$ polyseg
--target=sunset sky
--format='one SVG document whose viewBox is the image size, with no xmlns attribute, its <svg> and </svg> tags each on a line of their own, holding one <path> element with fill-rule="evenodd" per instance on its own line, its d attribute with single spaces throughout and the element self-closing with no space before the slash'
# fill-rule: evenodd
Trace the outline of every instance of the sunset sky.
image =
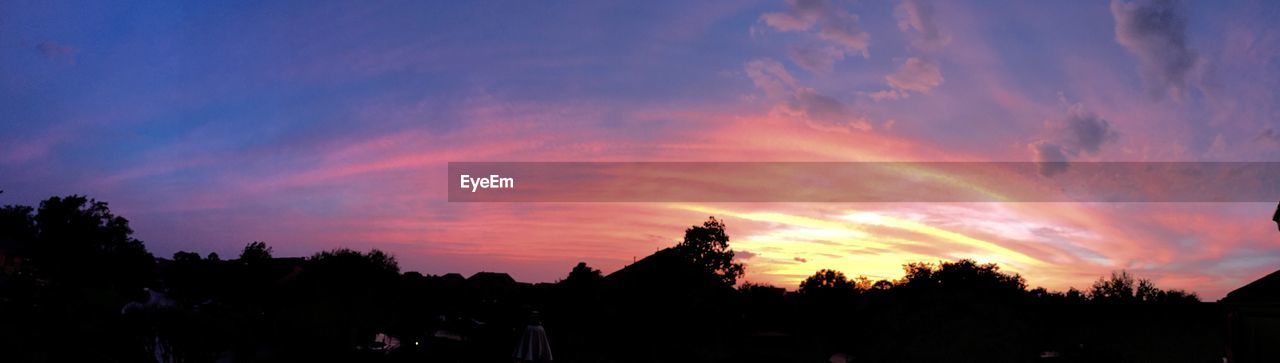
<svg viewBox="0 0 1280 363">
<path fill-rule="evenodd" d="M 749 280 L 794 288 L 800 279 L 823 267 L 875 278 L 900 278 L 902 263 L 971 258 L 1023 274 L 1031 286 L 1083 288 L 1108 271 L 1126 269 L 1163 287 L 1190 289 L 1211 300 L 1280 267 L 1280 233 L 1271 221 L 1272 203 L 720 203 L 448 203 L 446 162 L 465 161 L 1280 161 L 1280 3 L 1264 1 L 783 1 L 489 2 L 112 2 L 77 4 L 18 0 L 0 4 L 0 204 L 34 204 L 52 195 L 82 194 L 110 202 L 158 257 L 182 250 L 233 256 L 249 241 L 264 240 L 282 257 L 342 246 L 394 252 L 404 269 L 429 273 L 503 271 L 524 282 L 555 281 L 581 260 L 608 273 L 677 241 L 685 228 L 714 215 L 725 220 Z"/>
</svg>

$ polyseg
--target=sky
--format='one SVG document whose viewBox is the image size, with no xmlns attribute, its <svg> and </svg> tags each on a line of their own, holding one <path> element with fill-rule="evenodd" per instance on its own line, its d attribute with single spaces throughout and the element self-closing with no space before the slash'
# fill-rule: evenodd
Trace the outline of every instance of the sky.
<svg viewBox="0 0 1280 363">
<path fill-rule="evenodd" d="M 680 240 L 684 229 L 713 215 L 725 220 L 748 281 L 793 287 L 805 276 L 825 267 L 875 279 L 900 277 L 903 263 L 970 258 L 1022 274 L 1031 286 L 1083 288 L 1110 271 L 1124 269 L 1166 288 L 1189 289 L 1211 300 L 1280 267 L 1280 237 L 1270 219 L 1275 203 L 448 203 L 446 162 L 467 161 L 1280 161 L 1280 32 L 1280 3 L 1263 1 L 830 1 L 826 0 L 583 2 L 64 2 L 3 0 L 0 8 L 0 204 L 35 205 L 48 196 L 82 194 L 108 202 L 158 257 L 184 250 L 233 256 L 249 241 L 264 240 L 280 255 L 306 255 L 329 248 L 381 249 L 396 254 L 403 269 L 429 273 L 503 271 L 522 281 L 556 281 L 580 260 L 607 273 Z"/>
</svg>

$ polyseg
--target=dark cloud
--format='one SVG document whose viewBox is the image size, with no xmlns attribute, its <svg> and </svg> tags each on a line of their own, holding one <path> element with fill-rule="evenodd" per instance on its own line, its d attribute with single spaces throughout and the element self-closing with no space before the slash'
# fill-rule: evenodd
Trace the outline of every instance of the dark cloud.
<svg viewBox="0 0 1280 363">
<path fill-rule="evenodd" d="M 734 258 L 741 260 L 748 260 L 758 256 L 757 254 L 749 251 L 743 250 L 734 251 Z"/>
<path fill-rule="evenodd" d="M 1116 41 L 1139 58 L 1143 74 L 1153 92 L 1157 94 L 1168 92 L 1180 97 L 1199 60 L 1198 54 L 1187 46 L 1186 28 L 1188 23 L 1183 2 L 1174 0 L 1145 0 L 1133 1 L 1113 0 L 1110 7 L 1115 21 Z"/>
<path fill-rule="evenodd" d="M 794 257 L 793 260 L 797 262 L 803 263 L 807 263 L 807 259 L 802 257 Z"/>
<path fill-rule="evenodd" d="M 74 48 L 49 41 L 44 41 L 35 45 L 34 49 L 38 51 L 48 59 L 53 60 L 66 59 L 69 63 L 74 63 L 74 55 L 76 51 Z"/>
<path fill-rule="evenodd" d="M 1111 128 L 1109 122 L 1084 109 L 1082 105 L 1078 104 L 1071 107 L 1065 120 L 1067 134 L 1067 140 L 1074 148 L 1086 153 L 1096 154 L 1104 143 L 1118 136 Z"/>
<path fill-rule="evenodd" d="M 895 15 L 897 19 L 899 28 L 903 31 L 914 30 L 918 37 L 912 44 L 918 48 L 930 50 L 939 48 L 950 42 L 950 37 L 940 31 L 934 19 L 935 12 L 932 1 L 926 0 L 902 0 L 895 9 Z"/>
<path fill-rule="evenodd" d="M 1048 136 L 1044 139 L 1033 142 L 1028 145 L 1034 161 L 1040 163 L 1039 168 L 1042 175 L 1049 176 L 1065 170 L 1069 161 L 1082 155 L 1095 155 L 1100 152 L 1103 145 L 1118 138 L 1118 133 L 1114 131 L 1108 121 L 1087 110 L 1080 104 L 1074 104 L 1068 108 L 1066 115 L 1060 120 L 1046 123 L 1046 132 Z"/>
</svg>

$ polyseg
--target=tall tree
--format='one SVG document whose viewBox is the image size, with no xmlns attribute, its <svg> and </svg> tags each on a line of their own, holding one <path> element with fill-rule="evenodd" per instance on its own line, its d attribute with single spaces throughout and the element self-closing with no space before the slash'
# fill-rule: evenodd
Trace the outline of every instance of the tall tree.
<svg viewBox="0 0 1280 363">
<path fill-rule="evenodd" d="M 713 274 L 724 284 L 730 286 L 735 285 L 738 278 L 744 274 L 745 268 L 743 264 L 734 262 L 734 251 L 728 247 L 729 237 L 726 232 L 726 227 L 724 223 L 712 216 L 700 226 L 695 225 L 686 229 L 683 241 L 675 247 L 683 255 L 688 257 L 698 266 L 707 272 Z"/>
</svg>

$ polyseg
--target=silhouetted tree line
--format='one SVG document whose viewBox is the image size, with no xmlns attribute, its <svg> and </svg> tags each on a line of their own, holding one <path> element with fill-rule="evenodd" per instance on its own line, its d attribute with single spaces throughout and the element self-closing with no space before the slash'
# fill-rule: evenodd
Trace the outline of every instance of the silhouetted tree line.
<svg viewBox="0 0 1280 363">
<path fill-rule="evenodd" d="M 239 362 L 318 361 L 508 362 L 522 327 L 535 316 L 544 324 L 557 362 L 807 362 L 836 360 L 905 362 L 1140 361 L 1215 361 L 1222 357 L 1221 312 L 1186 291 L 1161 289 L 1122 270 L 1098 280 L 1087 291 L 1028 289 L 1022 276 L 970 260 L 906 264 L 902 279 L 873 281 L 824 268 L 801 282 L 797 291 L 747 282 L 738 285 L 746 267 L 735 260 L 724 222 L 713 218 L 687 229 L 682 241 L 609 275 L 580 262 L 556 283 L 524 284 L 498 273 L 428 275 L 401 271 L 395 257 L 381 251 L 330 250 L 304 258 L 278 258 L 264 241 L 249 242 L 235 259 L 180 251 L 169 258 L 154 258 L 133 235 L 126 219 L 111 214 L 106 203 L 72 196 L 45 200 L 38 207 L 4 206 L 0 215 L 0 361 Z"/>
</svg>

